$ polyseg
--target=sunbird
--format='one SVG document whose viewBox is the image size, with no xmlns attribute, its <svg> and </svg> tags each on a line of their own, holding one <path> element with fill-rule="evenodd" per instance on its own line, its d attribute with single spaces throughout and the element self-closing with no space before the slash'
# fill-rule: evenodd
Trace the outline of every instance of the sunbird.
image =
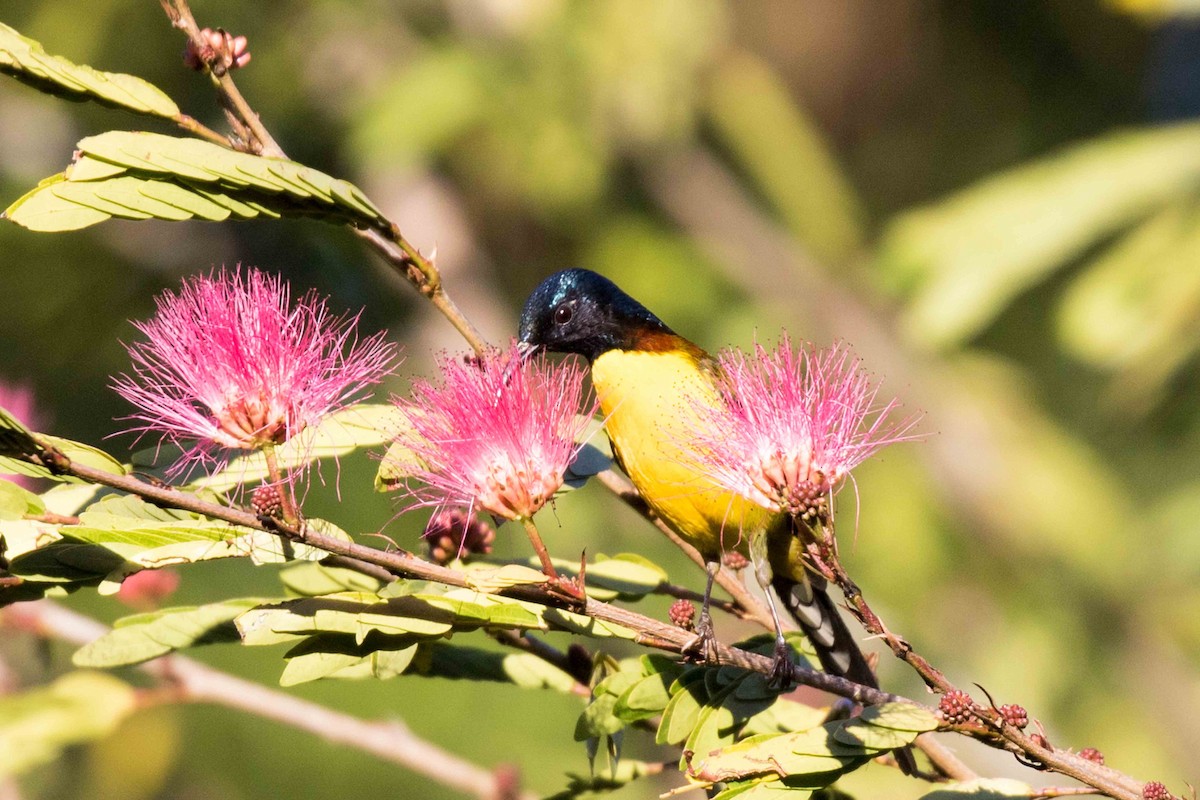
<svg viewBox="0 0 1200 800">
<path fill-rule="evenodd" d="M 692 647 L 711 652 L 713 633 L 707 604 L 724 552 L 736 551 L 753 559 L 760 583 L 770 585 L 812 644 L 825 671 L 877 689 L 879 683 L 826 590 L 826 580 L 807 569 L 802 559 L 804 548 L 793 516 L 771 512 L 721 487 L 698 467 L 687 451 L 687 440 L 697 421 L 697 407 L 722 402 L 715 383 L 719 362 L 698 346 L 673 331 L 663 321 L 605 277 L 584 269 L 567 269 L 545 279 L 528 298 L 520 319 L 519 346 L 527 356 L 541 350 L 582 355 L 589 362 L 593 384 L 616 460 L 655 514 L 705 558 L 708 576 L 704 605 Z M 791 684 L 792 664 L 773 603 L 776 630 L 775 677 L 780 682 Z"/>
</svg>

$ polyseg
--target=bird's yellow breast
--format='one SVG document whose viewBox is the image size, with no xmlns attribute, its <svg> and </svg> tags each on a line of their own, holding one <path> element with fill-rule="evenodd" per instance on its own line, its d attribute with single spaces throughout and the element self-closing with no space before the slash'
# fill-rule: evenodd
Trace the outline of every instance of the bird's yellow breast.
<svg viewBox="0 0 1200 800">
<path fill-rule="evenodd" d="M 710 374 L 696 355 L 682 350 L 650 351 L 611 350 L 598 356 L 592 364 L 592 378 L 615 454 L 636 487 L 657 514 L 704 555 L 715 560 L 724 550 L 746 550 L 746 538 L 755 524 L 762 525 L 767 522 L 767 512 L 720 488 L 699 469 L 687 446 L 697 418 L 696 403 L 713 404 L 720 402 Z"/>
</svg>

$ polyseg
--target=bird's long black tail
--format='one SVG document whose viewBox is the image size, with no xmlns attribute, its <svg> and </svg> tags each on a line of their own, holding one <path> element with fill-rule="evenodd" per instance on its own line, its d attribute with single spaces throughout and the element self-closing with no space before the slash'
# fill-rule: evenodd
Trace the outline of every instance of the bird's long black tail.
<svg viewBox="0 0 1200 800">
<path fill-rule="evenodd" d="M 824 671 L 872 688 L 880 688 L 877 679 L 851 632 L 837 610 L 827 590 L 825 579 L 811 573 L 806 580 L 797 581 L 788 576 L 776 573 L 771 579 L 772 587 L 785 608 L 812 644 Z"/>
</svg>

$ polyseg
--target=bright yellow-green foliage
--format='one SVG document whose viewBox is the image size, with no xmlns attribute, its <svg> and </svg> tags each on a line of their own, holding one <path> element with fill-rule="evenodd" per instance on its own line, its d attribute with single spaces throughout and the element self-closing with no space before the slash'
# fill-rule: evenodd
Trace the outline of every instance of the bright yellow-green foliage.
<svg viewBox="0 0 1200 800">
<path fill-rule="evenodd" d="M 846 566 L 887 622 L 961 685 L 982 684 L 999 703 L 1021 702 L 1057 746 L 1098 747 L 1114 766 L 1183 790 L 1200 740 L 1200 384 L 1200 269 L 1200 128 L 1179 118 L 1191 114 L 1161 19 L 1195 3 L 1075 0 L 1005 3 L 743 3 L 727 0 L 346 3 L 342 0 L 194 0 L 200 24 L 248 35 L 254 60 L 234 78 L 292 160 L 356 185 L 444 268 L 450 292 L 495 343 L 514 334 L 519 301 L 550 271 L 577 264 L 605 273 L 706 349 L 773 338 L 780 327 L 822 345 L 843 338 L 908 406 L 923 409 L 928 439 L 863 465 L 838 501 Z M 131 440 L 103 440 L 129 411 L 106 386 L 128 363 L 120 343 L 178 274 L 246 262 L 319 288 L 406 344 L 405 372 L 425 372 L 434 348 L 462 346 L 447 325 L 374 267 L 374 257 L 343 231 L 299 220 L 230 222 L 111 222 L 53 237 L 0 223 L 0 378 L 33 382 L 55 432 L 124 456 Z M 257 720 L 204 708 L 171 709 L 130 717 L 110 740 L 23 779 L 22 797 L 289 797 L 453 797 L 448 791 L 369 758 Z M 297 691 L 360 716 L 393 717 L 480 764 L 518 763 L 533 791 L 551 794 L 568 783 L 545 764 L 587 776 L 584 746 L 568 740 L 582 703 L 568 693 L 517 688 L 555 684 L 524 661 L 491 664 L 518 685 L 419 679 L 308 682 Z M 0 1 L 0 19 L 70 62 L 144 78 L 205 125 L 225 130 L 207 79 L 180 66 L 181 36 L 144 0 Z M 184 135 L 164 120 L 50 97 L 0 75 L 0 208 L 67 167 L 78 141 L 118 128 Z M 699 588 L 704 576 L 621 505 L 592 486 L 558 500 L 541 531 L 556 558 L 634 551 L 662 565 L 673 582 Z M 196 607 L 183 619 L 152 618 L 117 639 L 153 653 L 165 631 L 185 642 L 192 623 L 232 619 L 241 608 L 206 606 L 235 597 L 279 597 L 280 579 L 239 559 L 213 559 L 190 567 L 174 603 Z M 376 530 L 396 512 L 371 486 L 379 464 L 359 454 L 342 458 L 340 491 L 315 481 L 305 508 L 356 535 Z M 384 658 L 299 659 L 288 677 L 391 675 L 442 644 L 425 641 Z M 269 684 L 280 680 L 279 650 L 214 646 L 201 657 Z M 841 786 L 859 797 L 916 798 L 923 788 L 879 768 L 852 772 Z M 184 519 L 146 522 L 159 546 L 210 547 L 214 532 Z M 1 640 L 0 657 L 28 682 L 45 680 L 46 662 Z M 883 686 L 923 698 L 916 678 L 885 655 L 880 668 Z M 291 603 L 306 585 L 355 594 L 369 589 L 334 575 L 295 575 Z M 960 752 L 990 776 L 1037 780 L 1010 760 Z M 383 530 L 403 548 L 416 549 L 425 518 L 415 514 Z M 629 735 L 624 755 L 630 772 L 668 756 Z M 4 491 L 0 520 L 45 511 L 28 494 Z M 88 590 L 66 601 L 106 619 L 128 612 Z M 521 532 L 500 529 L 500 555 L 528 556 Z M 631 800 L 669 788 L 645 779 L 611 796 Z M 55 61 L 59 86 L 98 78 Z M 754 630 L 720 616 L 719 636 L 729 642 Z M 286 190 L 251 215 L 294 210 Z M 120 688 L 102 728 L 118 725 L 127 710 Z M 152 114 L 169 115 L 173 107 L 137 85 Z M 54 651 L 50 672 L 69 668 L 69 653 Z M 80 685 L 46 688 L 69 702 Z M 146 753 L 130 780 L 130 753 Z"/>
</svg>

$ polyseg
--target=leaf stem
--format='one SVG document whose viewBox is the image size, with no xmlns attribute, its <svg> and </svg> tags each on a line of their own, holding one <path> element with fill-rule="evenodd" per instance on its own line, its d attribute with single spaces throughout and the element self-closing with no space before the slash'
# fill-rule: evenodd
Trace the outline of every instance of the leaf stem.
<svg viewBox="0 0 1200 800">
<path fill-rule="evenodd" d="M 171 118 L 179 127 L 191 133 L 212 143 L 227 147 L 231 144 L 227 137 L 201 123 L 193 117 L 182 113 Z"/>
<path fill-rule="evenodd" d="M 551 558 L 546 548 L 535 523 L 531 517 L 523 517 L 521 521 L 538 557 L 541 562 L 543 572 L 553 580 L 558 580 L 559 576 Z"/>
<path fill-rule="evenodd" d="M 271 444 L 265 444 L 262 448 L 270 483 L 279 493 L 283 518 L 290 526 L 295 526 L 299 523 L 300 518 L 293 494 L 293 487 L 291 481 L 285 479 L 279 465 L 275 446 Z"/>
</svg>

